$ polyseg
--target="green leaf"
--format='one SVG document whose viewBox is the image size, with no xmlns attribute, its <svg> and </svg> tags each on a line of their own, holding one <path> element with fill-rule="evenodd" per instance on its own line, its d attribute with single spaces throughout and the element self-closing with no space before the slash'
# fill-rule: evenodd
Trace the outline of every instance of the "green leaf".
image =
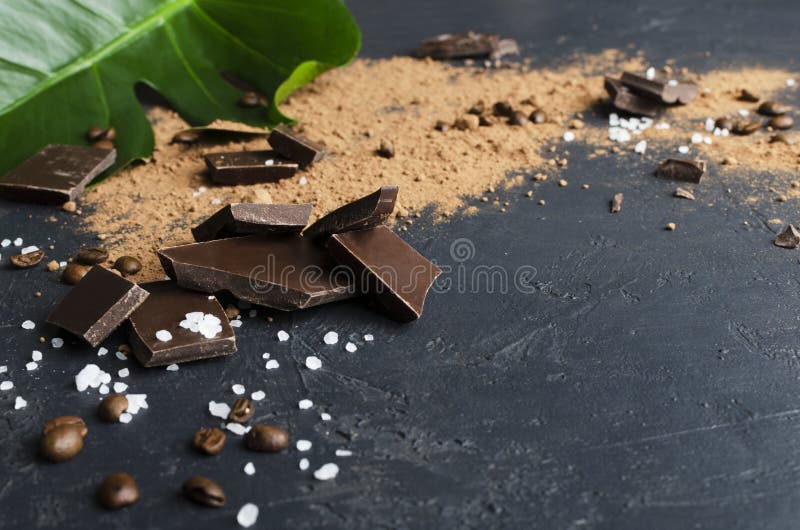
<svg viewBox="0 0 800 530">
<path fill-rule="evenodd" d="M 83 134 L 92 126 L 117 128 L 118 168 L 134 159 L 150 156 L 154 143 L 152 129 L 133 91 L 137 82 L 146 83 L 166 97 L 191 125 L 204 125 L 218 118 L 262 126 L 289 120 L 276 107 L 290 93 L 325 70 L 351 61 L 361 43 L 358 27 L 341 0 L 0 0 L 0 144 L 4 147 L 0 161 L 0 175 L 49 143 L 84 144 Z M 272 98 L 269 108 L 241 108 L 237 104 L 241 92 L 223 79 L 222 72 L 231 73 Z"/>
</svg>

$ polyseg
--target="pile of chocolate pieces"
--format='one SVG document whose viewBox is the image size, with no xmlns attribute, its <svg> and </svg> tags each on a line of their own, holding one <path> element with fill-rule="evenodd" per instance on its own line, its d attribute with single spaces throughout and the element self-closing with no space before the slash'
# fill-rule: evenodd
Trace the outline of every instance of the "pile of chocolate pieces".
<svg viewBox="0 0 800 530">
<path fill-rule="evenodd" d="M 663 108 L 677 104 L 688 104 L 695 98 L 698 92 L 698 87 L 695 83 L 662 77 L 657 77 L 654 71 L 649 75 L 641 75 L 630 72 L 624 72 L 620 78 L 605 77 L 604 85 L 614 107 L 621 111 L 635 115 L 653 117 Z"/>
<path fill-rule="evenodd" d="M 415 250 L 384 224 L 394 209 L 398 186 L 384 186 L 375 192 L 335 210 L 308 226 L 312 204 L 228 204 L 192 230 L 196 243 L 158 249 L 158 255 L 170 280 L 137 285 L 103 267 L 95 266 L 58 304 L 47 321 L 97 346 L 124 322 L 129 321 L 131 351 L 144 366 L 158 366 L 231 354 L 236 351 L 235 336 L 224 310 L 213 293 L 228 292 L 240 300 L 288 312 L 367 294 L 389 316 L 403 323 L 420 318 L 428 291 L 441 270 Z"/>
</svg>

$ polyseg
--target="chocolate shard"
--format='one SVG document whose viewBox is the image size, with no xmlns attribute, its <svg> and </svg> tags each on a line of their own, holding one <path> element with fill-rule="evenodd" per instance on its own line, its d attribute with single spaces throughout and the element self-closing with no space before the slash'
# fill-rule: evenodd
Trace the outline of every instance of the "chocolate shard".
<svg viewBox="0 0 800 530">
<path fill-rule="evenodd" d="M 386 226 L 378 226 L 370 229 L 335 234 L 327 241 L 327 248 L 338 262 L 352 270 L 362 292 L 372 295 L 391 317 L 401 322 L 409 322 L 421 317 L 427 292 L 441 271 L 437 266 L 422 256 Z"/>
<path fill-rule="evenodd" d="M 698 92 L 698 87 L 696 83 L 680 81 L 673 79 L 652 79 L 630 72 L 624 72 L 620 80 L 623 85 L 633 92 L 652 100 L 666 104 L 687 104 L 694 100 Z"/>
<path fill-rule="evenodd" d="M 300 232 L 307 225 L 312 209 L 312 204 L 272 204 L 232 203 L 222 208 L 202 223 L 192 229 L 192 233 L 196 241 L 200 242 L 243 235 Z"/>
<path fill-rule="evenodd" d="M 441 34 L 426 40 L 421 43 L 412 54 L 414 57 L 421 58 L 429 57 L 436 60 L 448 60 L 466 58 L 484 58 L 489 57 L 498 50 L 500 41 L 497 35 L 492 35 L 469 32 L 465 34 Z"/>
<path fill-rule="evenodd" d="M 262 151 L 248 151 L 217 153 L 207 154 L 204 158 L 212 180 L 218 184 L 228 185 L 251 184 L 265 182 L 272 182 L 293 176 L 298 171 L 298 164 L 285 159 L 275 151 L 266 150 Z"/>
<path fill-rule="evenodd" d="M 47 318 L 48 322 L 86 340 L 91 346 L 96 347 L 127 319 L 134 310 L 141 306 L 148 296 L 148 292 L 129 281 L 101 266 L 95 266 L 65 296 Z"/>
<path fill-rule="evenodd" d="M 621 111 L 636 115 L 642 115 L 652 117 L 656 115 L 660 109 L 660 105 L 648 99 L 639 96 L 633 93 L 621 84 L 619 80 L 608 77 L 604 79 L 604 85 L 614 107 Z"/>
<path fill-rule="evenodd" d="M 800 243 L 800 233 L 792 224 L 788 224 L 776 237 L 774 241 L 774 245 L 784 248 L 792 249 L 797 248 Z"/>
<path fill-rule="evenodd" d="M 670 158 L 663 161 L 659 164 L 656 170 L 656 176 L 660 178 L 689 182 L 697 184 L 700 180 L 706 169 L 706 162 L 701 160 L 677 159 Z"/>
<path fill-rule="evenodd" d="M 314 223 L 302 234 L 307 237 L 320 242 L 332 234 L 336 233 L 370 228 L 384 223 L 394 209 L 399 187 L 395 185 L 386 185 L 373 193 L 341 207 L 329 213 Z"/>
<path fill-rule="evenodd" d="M 13 169 L 0 179 L 0 196 L 10 200 L 43 204 L 61 204 L 76 199 L 88 184 L 104 171 L 114 164 L 116 157 L 116 150 L 81 146 L 59 145 L 48 145 Z"/>
<path fill-rule="evenodd" d="M 322 144 L 311 140 L 283 125 L 279 125 L 273 129 L 268 138 L 268 142 L 272 148 L 286 158 L 298 163 L 302 169 L 318 161 L 327 156 L 328 152 Z"/>
<path fill-rule="evenodd" d="M 131 314 L 129 340 L 135 357 L 145 367 L 158 366 L 229 355 L 236 352 L 235 335 L 223 308 L 215 297 L 183 289 L 171 281 L 160 281 L 140 285 L 149 295 L 143 304 Z M 163 330 L 167 331 L 171 338 L 165 341 L 160 340 L 156 335 Z"/>
<path fill-rule="evenodd" d="M 285 311 L 301 309 L 352 297 L 358 294 L 351 287 L 351 278 L 340 271 L 333 270 L 336 264 L 324 250 L 308 239 L 295 234 L 278 234 L 267 236 L 248 236 L 223 239 L 160 249 L 158 255 L 167 274 L 183 287 L 207 293 L 228 291 L 238 299 Z"/>
</svg>

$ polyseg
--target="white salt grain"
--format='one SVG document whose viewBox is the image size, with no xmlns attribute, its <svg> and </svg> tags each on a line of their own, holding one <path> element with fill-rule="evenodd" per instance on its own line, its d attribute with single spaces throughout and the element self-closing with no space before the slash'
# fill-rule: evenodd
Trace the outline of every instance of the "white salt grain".
<svg viewBox="0 0 800 530">
<path fill-rule="evenodd" d="M 299 185 L 304 186 L 308 184 L 308 181 L 306 177 L 305 176 L 301 176 L 301 177 L 299 180 Z"/>
<path fill-rule="evenodd" d="M 12 381 L 2 381 L 4 382 L 0 382 L 0 391 L 6 391 L 12 389 L 14 385 Z"/>
<path fill-rule="evenodd" d="M 0 241 L 0 246 L 4 247 L 3 248 L 7 247 L 11 244 L 11 240 L 7 239 L 3 239 L 1 243 Z"/>
<path fill-rule="evenodd" d="M 324 335 L 323 340 L 325 344 L 330 345 L 336 344 L 338 341 L 338 333 L 337 333 L 333 331 L 329 331 Z"/>
<path fill-rule="evenodd" d="M 14 246 L 21 247 L 23 244 L 23 239 L 18 237 L 13 242 Z"/>
<path fill-rule="evenodd" d="M 230 322 L 231 327 L 236 328 L 238 328 L 242 326 L 242 321 L 237 319 L 235 319 L 231 321 Z"/>
<path fill-rule="evenodd" d="M 127 356 L 123 353 L 119 351 L 116 351 L 115 354 L 116 357 L 120 360 L 126 361 L 127 360 Z"/>
<path fill-rule="evenodd" d="M 246 427 L 238 423 L 231 422 L 226 424 L 226 429 L 235 434 L 241 436 L 247 433 L 250 429 L 250 427 Z"/>
<path fill-rule="evenodd" d="M 105 395 L 109 393 L 110 392 L 110 388 L 105 384 L 101 384 L 98 390 L 98 391 L 101 395 Z"/>
<path fill-rule="evenodd" d="M 653 80 L 655 77 L 656 72 L 654 67 L 649 67 L 646 71 L 646 78 L 649 80 Z"/>
<path fill-rule="evenodd" d="M 62 338 L 56 337 L 51 340 L 51 343 L 52 347 L 57 349 L 60 348 L 64 345 L 64 341 Z"/>
<path fill-rule="evenodd" d="M 296 443 L 296 449 L 301 452 L 305 452 L 310 450 L 312 446 L 312 442 L 308 440 L 298 440 Z"/>
<path fill-rule="evenodd" d="M 255 474 L 256 470 L 254 465 L 252 462 L 248 462 L 244 467 L 244 471 L 247 475 L 251 475 Z"/>
<path fill-rule="evenodd" d="M 575 134 L 571 131 L 567 131 L 563 133 L 563 138 L 565 142 L 571 142 L 575 140 Z"/>
<path fill-rule="evenodd" d="M 209 401 L 209 411 L 212 416 L 218 417 L 222 419 L 227 419 L 230 412 L 230 406 L 225 403 L 217 403 L 213 401 Z"/>
<path fill-rule="evenodd" d="M 374 340 L 374 336 L 371 334 L 365 334 L 363 337 L 364 341 L 370 342 Z"/>
<path fill-rule="evenodd" d="M 38 368 L 38 364 L 36 362 L 32 361 L 30 362 L 29 362 L 25 365 L 27 370 L 30 371 L 36 370 Z"/>
<path fill-rule="evenodd" d="M 20 253 L 24 255 L 27 254 L 34 252 L 38 250 L 39 250 L 37 246 L 29 246 L 21 249 Z"/>
<path fill-rule="evenodd" d="M 786 83 L 787 87 L 794 87 L 796 83 L 795 79 L 791 78 L 790 78 L 786 80 Z"/>
<path fill-rule="evenodd" d="M 201 311 L 185 313 L 185 319 L 179 323 L 179 326 L 192 332 L 199 333 L 206 338 L 213 338 L 222 331 L 221 320 L 213 314 L 206 314 Z"/>
<path fill-rule="evenodd" d="M 690 140 L 692 144 L 697 144 L 702 143 L 703 139 L 702 135 L 698 133 L 693 133 Z"/>
<path fill-rule="evenodd" d="M 21 324 L 22 329 L 31 330 L 35 328 L 35 324 L 34 322 L 30 320 L 26 320 Z"/>
<path fill-rule="evenodd" d="M 353 353 L 356 351 L 357 351 L 357 347 L 354 343 L 350 342 L 347 342 L 345 346 L 345 350 L 348 352 Z"/>
<path fill-rule="evenodd" d="M 100 368 L 94 364 L 87 364 L 75 377 L 76 388 L 80 392 L 84 391 L 91 386 L 95 388 L 99 386 L 100 382 L 97 380 L 101 374 Z"/>
<path fill-rule="evenodd" d="M 132 416 L 131 414 L 127 412 L 122 412 L 124 413 L 120 414 L 119 421 L 121 423 L 128 423 L 132 420 Z"/>
<path fill-rule="evenodd" d="M 115 382 L 113 385 L 114 392 L 117 393 L 122 393 L 126 391 L 128 387 L 128 385 L 124 383 L 120 382 Z"/>
<path fill-rule="evenodd" d="M 243 385 L 239 384 L 236 384 L 232 385 L 232 390 L 234 394 L 239 395 L 243 395 L 245 392 L 245 388 Z"/>
<path fill-rule="evenodd" d="M 32 352 L 32 360 L 36 362 L 41 361 L 43 357 L 42 351 L 34 350 Z"/>
<path fill-rule="evenodd" d="M 243 527 L 247 528 L 255 524 L 257 520 L 259 514 L 259 510 L 256 504 L 248 503 L 242 506 L 237 515 L 237 522 Z"/>
<path fill-rule="evenodd" d="M 314 472 L 314 476 L 317 480 L 324 481 L 334 479 L 338 474 L 339 468 L 336 464 L 332 463 L 325 464 Z"/>
<path fill-rule="evenodd" d="M 337 449 L 334 454 L 338 457 L 349 457 L 353 455 L 352 451 L 344 449 Z"/>
<path fill-rule="evenodd" d="M 179 365 L 178 365 L 174 363 L 167 366 L 166 369 L 168 371 L 174 372 L 179 370 Z"/>
<path fill-rule="evenodd" d="M 267 370 L 271 370 L 279 368 L 279 364 L 277 360 L 272 359 L 267 362 L 265 366 Z"/>
<path fill-rule="evenodd" d="M 288 333 L 283 330 L 279 330 L 281 331 L 278 331 L 277 336 L 278 340 L 282 342 L 289 340 L 290 337 Z"/>
<path fill-rule="evenodd" d="M 749 110 L 747 109 L 739 109 L 738 113 L 742 116 L 745 117 L 749 115 Z"/>
<path fill-rule="evenodd" d="M 2 365 L 1 367 L 0 365 L 0 373 L 5 373 L 9 370 L 8 369 L 6 365 Z"/>
<path fill-rule="evenodd" d="M 329 421 L 333 418 L 332 417 L 329 413 L 324 412 L 320 414 L 320 419 L 323 421 Z"/>
<path fill-rule="evenodd" d="M 130 373 L 128 368 L 123 368 L 118 371 L 118 376 L 121 378 L 125 378 L 129 376 L 129 372 Z"/>
<path fill-rule="evenodd" d="M 251 394 L 251 399 L 254 401 L 260 401 L 264 399 L 265 397 L 265 392 L 260 390 L 252 393 Z"/>
<path fill-rule="evenodd" d="M 687 146 L 679 146 L 678 148 L 678 152 L 682 154 L 687 154 L 689 151 L 689 147 Z"/>
<path fill-rule="evenodd" d="M 268 353 L 263 353 L 262 356 L 263 359 L 269 359 L 271 355 Z"/>
<path fill-rule="evenodd" d="M 24 408 L 27 406 L 27 401 L 21 397 L 17 395 L 15 402 L 14 408 L 17 410 Z"/>
<path fill-rule="evenodd" d="M 127 394 L 126 397 L 128 401 L 128 406 L 126 411 L 131 414 L 137 414 L 140 409 L 148 409 L 147 396 L 146 394 Z"/>
<path fill-rule="evenodd" d="M 166 342 L 172 340 L 172 335 L 169 331 L 165 330 L 161 330 L 157 331 L 155 335 L 158 340 L 162 342 Z"/>
<path fill-rule="evenodd" d="M 322 367 L 322 362 L 318 357 L 314 356 L 307 356 L 305 362 L 305 364 L 308 369 L 313 371 L 318 369 Z"/>
<path fill-rule="evenodd" d="M 708 132 L 713 132 L 715 128 L 715 120 L 711 118 L 707 118 L 705 122 L 705 130 Z"/>
<path fill-rule="evenodd" d="M 300 470 L 304 471 L 308 469 L 310 467 L 310 463 L 308 459 L 304 458 L 300 460 L 298 465 Z"/>
<path fill-rule="evenodd" d="M 309 409 L 313 407 L 313 402 L 309 399 L 303 399 L 298 402 L 298 406 L 300 410 L 305 410 Z"/>
</svg>

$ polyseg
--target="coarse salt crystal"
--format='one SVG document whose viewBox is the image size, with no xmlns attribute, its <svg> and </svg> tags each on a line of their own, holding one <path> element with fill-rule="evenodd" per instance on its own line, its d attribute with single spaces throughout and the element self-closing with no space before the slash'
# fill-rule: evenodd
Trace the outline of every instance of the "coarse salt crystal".
<svg viewBox="0 0 800 530">
<path fill-rule="evenodd" d="M 118 371 L 118 376 L 121 378 L 125 378 L 129 376 L 129 372 L 130 373 L 128 368 L 123 368 Z"/>
<path fill-rule="evenodd" d="M 786 80 L 786 85 L 789 87 L 794 87 L 796 83 L 795 79 L 791 78 L 790 78 Z"/>
<path fill-rule="evenodd" d="M 330 413 L 324 412 L 320 414 L 320 419 L 323 421 L 330 421 L 332 418 L 333 417 L 329 414 Z"/>
<path fill-rule="evenodd" d="M 347 342 L 345 346 L 345 350 L 351 353 L 357 351 L 357 347 L 354 343 L 350 342 Z"/>
<path fill-rule="evenodd" d="M 709 145 L 713 144 L 712 143 L 712 139 L 709 137 L 704 137 L 703 139 L 703 143 Z"/>
<path fill-rule="evenodd" d="M 353 455 L 352 451 L 344 449 L 337 449 L 334 454 L 338 457 L 349 457 Z"/>
<path fill-rule="evenodd" d="M 123 353 L 120 351 L 116 351 L 115 354 L 116 357 L 120 360 L 126 361 L 127 360 L 127 356 Z"/>
<path fill-rule="evenodd" d="M 669 85 L 667 86 L 678 86 L 678 81 L 673 79 L 671 80 L 669 80 L 667 84 Z"/>
<path fill-rule="evenodd" d="M 105 384 L 101 384 L 98 390 L 98 391 L 101 395 L 105 395 L 109 393 L 110 392 L 110 388 Z"/>
<path fill-rule="evenodd" d="M 245 387 L 241 384 L 235 384 L 233 385 L 232 386 L 232 390 L 234 394 L 239 395 L 243 395 L 245 392 Z"/>
<path fill-rule="evenodd" d="M 314 356 L 307 356 L 305 362 L 305 364 L 308 369 L 313 371 L 318 369 L 322 367 L 322 362 L 318 357 Z"/>
<path fill-rule="evenodd" d="M 56 337 L 51 340 L 51 343 L 52 347 L 57 349 L 60 348 L 64 345 L 64 341 L 62 338 Z"/>
<path fill-rule="evenodd" d="M 333 331 L 329 331 L 324 335 L 323 340 L 325 344 L 330 345 L 336 344 L 338 341 L 338 333 L 337 333 Z"/>
<path fill-rule="evenodd" d="M 251 394 L 251 399 L 254 401 L 260 401 L 264 399 L 265 397 L 265 392 L 260 390 L 252 393 Z"/>
<path fill-rule="evenodd" d="M 4 247 L 3 248 L 7 247 L 11 244 L 11 240 L 9 239 L 3 239 L 1 243 L 0 241 L 0 246 Z"/>
<path fill-rule="evenodd" d="M 172 364 L 171 364 L 166 367 L 166 371 L 170 371 L 173 372 L 178 371 L 180 367 L 179 366 L 179 365 L 174 363 Z"/>
<path fill-rule="evenodd" d="M 209 411 L 212 416 L 218 417 L 222 419 L 227 419 L 229 415 L 231 410 L 229 405 L 225 403 L 218 403 L 210 400 L 209 405 Z"/>
<path fill-rule="evenodd" d="M 662 121 L 655 125 L 655 128 L 658 130 L 666 130 L 670 129 L 670 124 Z"/>
<path fill-rule="evenodd" d="M 564 141 L 569 142 L 571 142 L 575 140 L 575 134 L 571 131 L 568 131 L 564 132 L 563 137 Z"/>
<path fill-rule="evenodd" d="M 305 452 L 310 450 L 312 446 L 312 442 L 308 440 L 298 440 L 296 443 L 296 449 L 301 452 Z"/>
<path fill-rule="evenodd" d="M 271 359 L 272 360 L 268 360 L 265 366 L 266 370 L 271 370 L 279 368 L 279 364 L 277 360 Z"/>
<path fill-rule="evenodd" d="M 256 470 L 254 465 L 252 462 L 248 462 L 244 467 L 244 471 L 247 475 L 251 475 L 255 474 Z"/>
<path fill-rule="evenodd" d="M 371 334 L 365 334 L 363 337 L 364 341 L 370 342 L 374 340 L 374 336 Z"/>
<path fill-rule="evenodd" d="M 121 423 L 130 423 L 133 417 L 131 413 L 127 412 L 124 412 L 120 414 L 119 421 Z"/>
<path fill-rule="evenodd" d="M 172 335 L 169 331 L 165 330 L 161 329 L 163 330 L 158 330 L 155 335 L 158 340 L 162 342 L 166 342 L 172 340 Z"/>
<path fill-rule="evenodd" d="M 12 389 L 14 385 L 12 381 L 2 381 L 4 382 L 0 382 L 0 391 L 6 391 Z"/>
<path fill-rule="evenodd" d="M 126 397 L 128 401 L 128 406 L 126 411 L 131 414 L 137 414 L 140 409 L 148 409 L 147 396 L 146 394 L 127 394 Z"/>
<path fill-rule="evenodd" d="M 649 80 L 653 80 L 655 77 L 655 68 L 653 67 L 649 67 L 646 71 L 646 78 Z"/>
<path fill-rule="evenodd" d="M 42 360 L 43 356 L 42 352 L 37 350 L 33 350 L 32 353 L 32 360 L 37 362 Z"/>
<path fill-rule="evenodd" d="M 241 436 L 249 432 L 250 428 L 238 423 L 231 422 L 226 424 L 226 429 L 235 434 Z"/>
<path fill-rule="evenodd" d="M 692 144 L 697 144 L 702 143 L 703 139 L 702 135 L 698 133 L 693 133 L 690 140 Z"/>
<path fill-rule="evenodd" d="M 304 458 L 300 460 L 298 465 L 299 469 L 303 471 L 307 470 L 310 466 L 310 461 L 306 458 Z"/>
<path fill-rule="evenodd" d="M 272 159 L 266 159 L 264 163 L 265 165 L 270 166 L 274 165 L 274 160 Z"/>
<path fill-rule="evenodd" d="M 94 364 L 87 364 L 75 377 L 76 388 L 80 392 L 84 391 L 90 387 L 96 388 L 101 383 L 97 380 L 101 374 L 100 368 Z M 97 384 L 93 383 L 97 382 Z"/>
<path fill-rule="evenodd" d="M 309 409 L 313 407 L 313 402 L 309 399 L 303 399 L 298 402 L 298 406 L 300 410 L 305 410 Z"/>
<path fill-rule="evenodd" d="M 326 463 L 321 467 L 314 472 L 314 476 L 317 480 L 324 481 L 334 479 L 338 474 L 339 468 L 336 464 L 332 463 Z"/>
<path fill-rule="evenodd" d="M 243 527 L 247 528 L 255 524 L 257 520 L 259 513 L 259 509 L 255 504 L 251 503 L 247 503 L 241 507 L 237 515 L 237 522 Z"/>
<path fill-rule="evenodd" d="M 36 362 L 32 361 L 25 364 L 27 370 L 30 371 L 36 370 L 38 368 L 38 364 Z"/>
<path fill-rule="evenodd" d="M 103 356 L 107 354 L 108 353 L 108 349 L 104 347 L 100 347 L 97 353 L 98 356 Z"/>
<path fill-rule="evenodd" d="M 122 393 L 126 391 L 128 387 L 128 385 L 124 383 L 120 382 L 115 382 L 113 385 L 114 392 L 117 393 Z"/>
<path fill-rule="evenodd" d="M 710 132 L 714 131 L 715 125 L 715 120 L 711 118 L 707 118 L 705 122 L 705 131 Z"/>
<path fill-rule="evenodd" d="M 221 199 L 217 198 L 213 198 L 211 202 L 212 205 L 219 205 L 222 203 Z"/>
<path fill-rule="evenodd" d="M 37 246 L 29 246 L 21 249 L 20 253 L 23 255 L 31 253 L 36 251 L 39 250 Z"/>
<path fill-rule="evenodd" d="M 742 116 L 745 117 L 749 115 L 749 110 L 745 109 L 741 109 L 737 112 Z"/>
<path fill-rule="evenodd" d="M 306 177 L 305 176 L 301 176 L 299 180 L 299 185 L 304 186 L 308 184 L 308 181 Z"/>
<path fill-rule="evenodd" d="M 281 331 L 278 331 L 277 336 L 278 340 L 282 342 L 289 340 L 290 337 L 288 333 L 283 330 L 279 330 Z"/>
<path fill-rule="evenodd" d="M 242 321 L 237 319 L 230 321 L 230 323 L 231 327 L 238 328 L 242 326 Z"/>
<path fill-rule="evenodd" d="M 678 152 L 682 154 L 687 154 L 689 151 L 689 147 L 687 146 L 679 146 L 678 148 Z"/>
<path fill-rule="evenodd" d="M 262 358 L 265 359 L 269 359 L 271 357 L 270 353 L 266 353 L 266 352 L 262 354 Z"/>
<path fill-rule="evenodd" d="M 1 367 L 0 365 L 0 373 L 5 373 L 9 370 L 8 369 L 6 365 L 2 365 Z"/>
<path fill-rule="evenodd" d="M 27 401 L 18 395 L 15 400 L 15 404 L 14 406 L 15 410 L 18 410 L 26 407 L 27 405 Z"/>
<path fill-rule="evenodd" d="M 23 244 L 23 239 L 18 237 L 13 242 L 14 246 L 21 247 Z"/>
<path fill-rule="evenodd" d="M 23 322 L 21 326 L 22 328 L 27 330 L 31 330 L 35 328 L 35 324 L 32 320 L 27 320 Z"/>
<path fill-rule="evenodd" d="M 647 143 L 644 139 L 636 144 L 633 151 L 639 154 L 644 154 L 646 150 L 647 146 Z"/>
</svg>

